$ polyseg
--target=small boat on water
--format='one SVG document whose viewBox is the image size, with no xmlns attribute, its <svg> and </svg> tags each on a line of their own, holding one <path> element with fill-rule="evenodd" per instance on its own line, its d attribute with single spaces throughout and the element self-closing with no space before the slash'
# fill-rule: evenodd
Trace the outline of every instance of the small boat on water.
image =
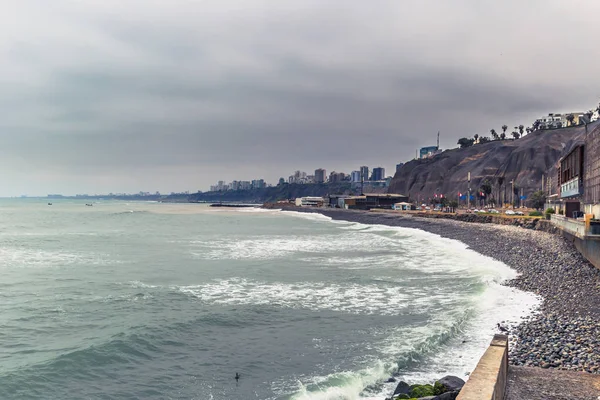
<svg viewBox="0 0 600 400">
<path fill-rule="evenodd" d="M 48 206 L 52 206 L 52 203 L 48 203 Z"/>
</svg>

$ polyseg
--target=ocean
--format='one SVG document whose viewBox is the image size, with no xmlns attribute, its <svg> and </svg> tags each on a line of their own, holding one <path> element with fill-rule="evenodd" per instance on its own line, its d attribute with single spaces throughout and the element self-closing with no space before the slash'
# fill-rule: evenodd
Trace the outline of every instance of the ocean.
<svg viewBox="0 0 600 400">
<path fill-rule="evenodd" d="M 498 321 L 518 321 L 539 304 L 533 295 L 500 284 L 517 273 L 502 263 L 476 253 L 459 242 L 414 229 L 334 221 L 322 215 L 258 209 L 215 209 L 205 205 L 99 201 L 90 208 L 82 201 L 33 199 L 0 200 L 0 399 L 290 399 L 382 399 L 394 389 L 394 383 L 383 383 L 395 371 L 408 383 L 425 383 L 449 374 L 467 378 L 490 341 Z"/>
</svg>

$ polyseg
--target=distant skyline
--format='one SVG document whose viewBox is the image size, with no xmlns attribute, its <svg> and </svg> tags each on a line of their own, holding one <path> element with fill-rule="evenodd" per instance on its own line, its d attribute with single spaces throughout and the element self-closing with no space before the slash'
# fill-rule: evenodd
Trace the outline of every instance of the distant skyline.
<svg viewBox="0 0 600 400">
<path fill-rule="evenodd" d="M 594 51 L 599 33 L 600 3 L 584 1 L 540 0 L 527 1 L 433 0 L 378 1 L 264 0 L 145 1 L 87 0 L 25 0 L 2 5 L 0 46 L 0 196 L 154 191 L 169 192 L 205 190 L 216 181 L 264 179 L 271 184 L 297 170 L 313 172 L 317 167 L 349 173 L 361 165 L 382 166 L 391 175 L 397 163 L 412 159 L 417 148 L 435 144 L 438 130 L 442 149 L 455 147 L 458 138 L 522 124 L 528 127 L 535 119 L 550 112 L 584 111 L 598 105 L 600 89 L 596 83 L 600 62 Z"/>
</svg>

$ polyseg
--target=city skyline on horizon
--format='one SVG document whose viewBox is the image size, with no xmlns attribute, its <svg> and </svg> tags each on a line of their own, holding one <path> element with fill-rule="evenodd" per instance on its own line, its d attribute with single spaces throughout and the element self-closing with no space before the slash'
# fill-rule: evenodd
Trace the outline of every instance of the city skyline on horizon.
<svg viewBox="0 0 600 400">
<path fill-rule="evenodd" d="M 535 119 L 552 112 L 584 111 L 597 105 L 600 93 L 593 84 L 600 64 L 593 51 L 600 29 L 594 17 L 600 10 L 600 4 L 587 3 L 585 11 L 559 0 L 489 3 L 461 0 L 448 3 L 441 0 L 345 2 L 343 7 L 314 0 L 294 0 L 273 4 L 250 0 L 190 2 L 94 1 L 57 0 L 47 4 L 27 0 L 6 5 L 0 18 L 6 34 L 0 39 L 3 118 L 0 122 L 0 196 L 41 195 L 54 192 L 71 193 L 202 190 L 218 180 L 262 178 L 271 183 L 295 170 L 312 171 L 317 167 L 349 173 L 359 165 L 382 166 L 393 172 L 395 164 L 412 159 L 416 148 L 435 145 L 437 132 L 441 131 L 440 148 L 454 148 L 459 138 L 485 134 L 502 126 L 530 125 Z M 554 49 L 564 49 L 575 56 L 549 56 Z"/>
</svg>

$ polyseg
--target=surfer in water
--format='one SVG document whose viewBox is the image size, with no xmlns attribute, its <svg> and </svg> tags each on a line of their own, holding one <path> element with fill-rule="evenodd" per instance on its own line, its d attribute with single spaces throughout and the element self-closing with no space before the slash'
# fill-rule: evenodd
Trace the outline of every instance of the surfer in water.
<svg viewBox="0 0 600 400">
<path fill-rule="evenodd" d="M 240 378 L 240 374 L 236 372 L 235 377 L 236 382 L 238 382 Z"/>
</svg>

